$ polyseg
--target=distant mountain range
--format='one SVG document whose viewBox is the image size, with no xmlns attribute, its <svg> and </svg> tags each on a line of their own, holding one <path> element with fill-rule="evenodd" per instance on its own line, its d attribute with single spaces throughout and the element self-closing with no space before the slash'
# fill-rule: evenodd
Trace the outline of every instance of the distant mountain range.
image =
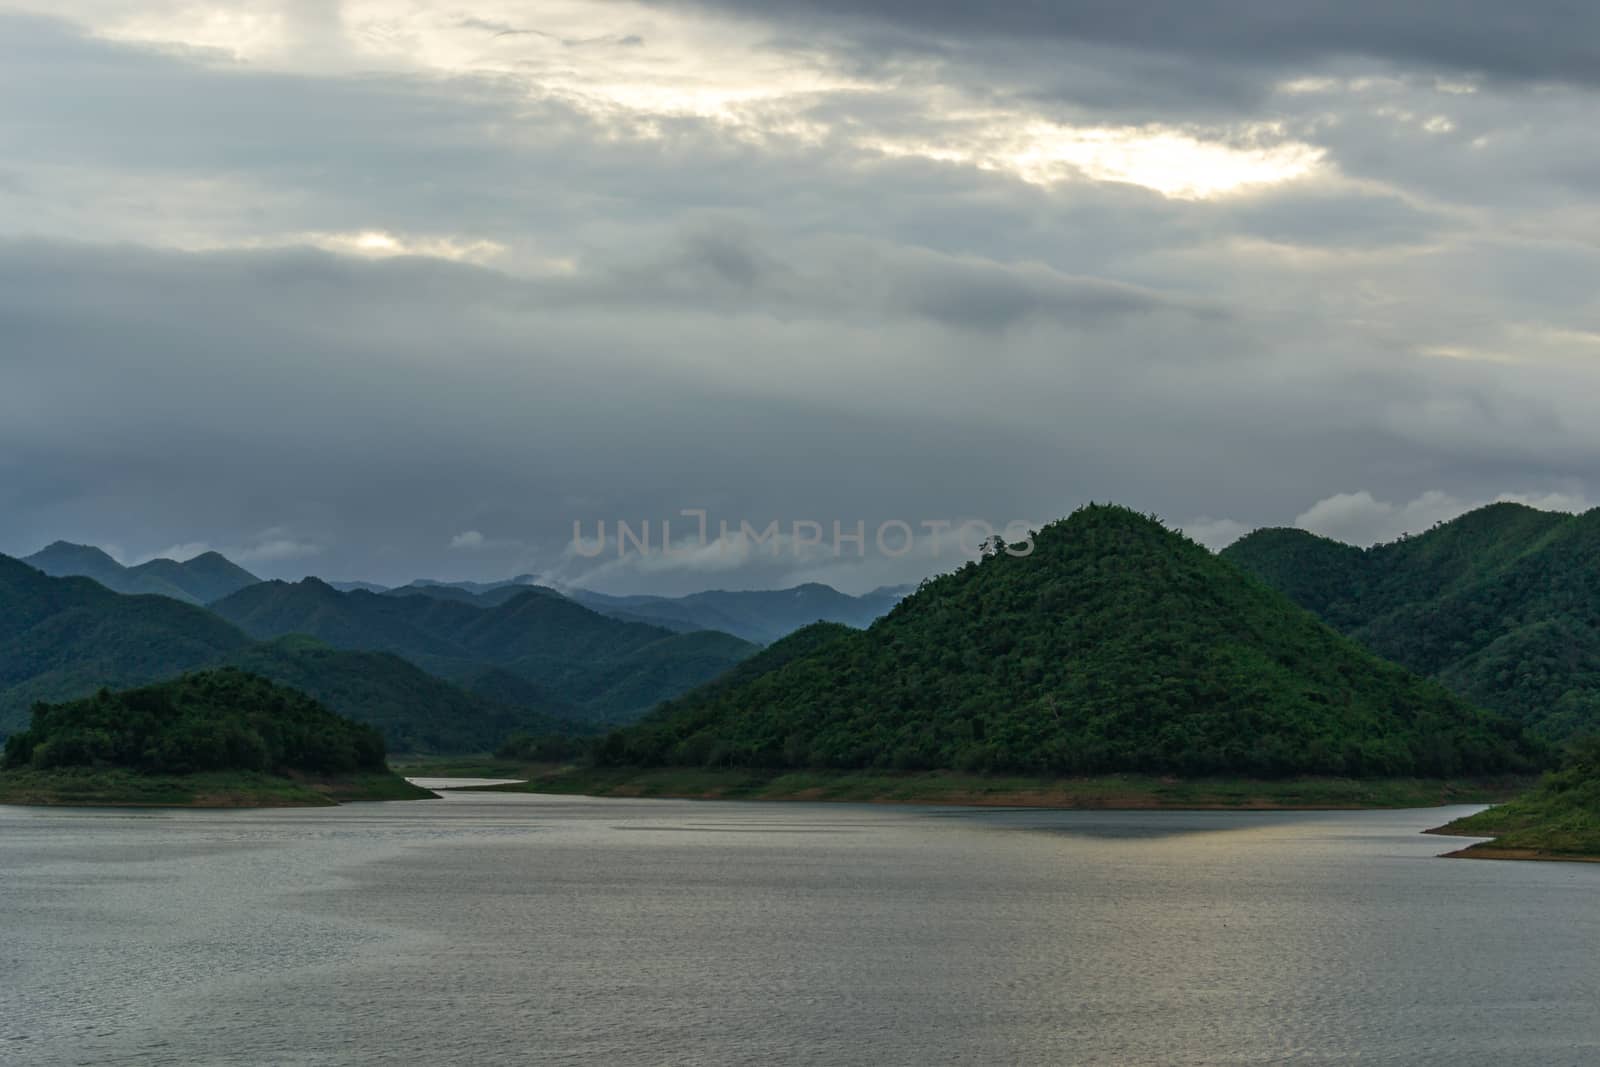
<svg viewBox="0 0 1600 1067">
<path fill-rule="evenodd" d="M 861 596 L 848 595 L 818 582 L 777 590 L 733 591 L 713 590 L 676 597 L 649 595 L 610 595 L 573 587 L 558 590 L 539 584 L 533 575 L 520 575 L 502 582 L 448 582 L 419 579 L 405 586 L 387 588 L 366 583 L 329 583 L 342 591 L 363 590 L 392 596 L 417 594 L 484 604 L 500 604 L 528 590 L 563 596 L 597 612 L 619 620 L 643 623 L 682 632 L 715 630 L 758 644 L 769 644 L 802 627 L 821 621 L 838 623 L 864 629 L 911 591 L 911 587 L 881 587 Z"/>
<path fill-rule="evenodd" d="M 511 705 L 468 693 L 389 653 L 340 651 L 306 637 L 259 643 L 213 613 L 167 596 L 118 594 L 87 578 L 52 578 L 10 557 L 0 556 L 0 736 L 25 728 L 31 704 L 76 699 L 100 689 L 144 685 L 188 671 L 227 665 L 239 666 L 307 692 L 348 717 L 380 728 L 393 750 L 457 752 L 489 749 L 511 729 L 547 731 L 563 725 L 537 707 Z"/>
<path fill-rule="evenodd" d="M 392 750 L 464 751 L 492 747 L 509 732 L 580 732 L 636 718 L 664 700 L 723 674 L 765 643 L 818 619 L 866 626 L 899 599 L 895 589 L 854 598 L 818 584 L 771 592 L 714 592 L 679 598 L 562 594 L 523 574 L 499 583 L 420 580 L 394 589 L 363 582 L 264 581 L 213 551 L 183 562 L 162 559 L 127 568 L 96 547 L 57 542 L 12 568 L 8 597 L 0 595 L 0 609 L 34 622 L 0 647 L 0 735 L 21 726 L 32 701 L 73 699 L 102 686 L 142 685 L 188 670 L 225 664 L 240 666 L 311 693 L 346 715 L 381 727 Z M 36 616 L 42 603 L 58 603 L 62 611 Z"/>
<path fill-rule="evenodd" d="M 1267 529 L 1250 534 L 1221 553 L 1223 558 L 1266 582 L 1383 657 L 1433 678 L 1478 705 L 1514 716 L 1547 737 L 1559 739 L 1600 729 L 1600 509 L 1576 516 L 1505 503 L 1485 507 L 1419 535 L 1364 550 L 1295 529 Z"/>
<path fill-rule="evenodd" d="M 102 687 L 140 686 L 192 670 L 232 664 L 305 691 L 344 715 L 380 728 L 394 751 L 466 752 L 491 749 L 510 733 L 583 732 L 593 727 L 572 720 L 620 721 L 716 676 L 754 650 L 754 646 L 719 632 L 680 633 L 607 618 L 547 590 L 522 589 L 502 605 L 473 604 L 417 592 L 403 594 L 341 593 L 318 581 L 252 583 L 217 602 L 211 611 L 167 594 L 120 594 L 87 577 L 54 578 L 18 560 L 0 556 L 0 736 L 23 728 L 33 702 L 77 699 Z M 119 570 L 106 570 L 114 581 L 126 578 Z"/>
<path fill-rule="evenodd" d="M 519 586 L 497 587 L 479 595 L 447 586 L 407 587 L 379 594 L 361 590 L 341 592 L 312 577 L 297 583 L 268 582 L 250 586 L 212 605 L 212 610 L 255 638 L 267 639 L 292 634 L 310 635 L 336 648 L 389 651 L 471 691 L 487 690 L 504 700 L 515 690 L 522 699 L 569 718 L 592 721 L 619 721 L 642 714 L 660 700 L 711 679 L 755 651 L 754 645 L 718 631 L 678 632 L 603 616 L 546 588 Z"/>
<path fill-rule="evenodd" d="M 909 591 L 910 587 L 883 587 L 861 596 L 851 596 L 817 582 L 786 589 L 762 591 L 709 591 L 673 598 L 654 596 L 614 596 L 577 589 L 569 590 L 566 595 L 590 608 L 619 619 L 629 619 L 682 630 L 710 629 L 726 632 L 759 644 L 768 644 L 814 622 L 834 622 L 863 630 L 893 608 Z"/>
<path fill-rule="evenodd" d="M 183 562 L 159 558 L 133 567 L 125 567 L 99 548 L 58 541 L 22 561 L 47 575 L 58 577 L 80 576 L 91 578 L 111 591 L 128 594 L 157 594 L 193 604 L 206 604 L 262 580 L 216 552 L 208 552 Z"/>
<path fill-rule="evenodd" d="M 1026 559 L 997 553 L 926 583 L 868 631 L 819 624 L 794 633 L 713 683 L 667 703 L 642 721 L 608 737 L 598 750 L 602 761 L 619 764 L 920 770 L 944 769 L 1060 774 L 1136 771 L 1187 774 L 1435 776 L 1528 769 L 1544 756 L 1515 723 L 1480 712 L 1442 687 L 1364 651 L 1285 597 L 1159 523 L 1118 507 L 1088 507 L 1040 531 Z"/>
<path fill-rule="evenodd" d="M 539 583 L 534 575 L 522 574 L 497 582 L 418 580 L 396 588 L 363 581 L 327 581 L 325 586 L 340 593 L 360 592 L 389 596 L 423 595 L 486 607 L 498 606 L 528 591 L 567 598 L 610 618 L 655 626 L 679 632 L 716 630 L 756 644 L 768 644 L 808 624 L 825 620 L 865 629 L 909 592 L 911 587 L 881 587 L 858 597 L 816 582 L 779 590 L 739 591 L 714 590 L 677 597 L 645 595 L 609 595 L 576 588 L 557 590 Z M 116 592 L 160 594 L 194 604 L 211 604 L 262 580 L 213 551 L 181 563 L 160 558 L 135 567 L 124 567 L 99 548 L 59 541 L 23 561 L 50 575 L 90 577 Z"/>
</svg>

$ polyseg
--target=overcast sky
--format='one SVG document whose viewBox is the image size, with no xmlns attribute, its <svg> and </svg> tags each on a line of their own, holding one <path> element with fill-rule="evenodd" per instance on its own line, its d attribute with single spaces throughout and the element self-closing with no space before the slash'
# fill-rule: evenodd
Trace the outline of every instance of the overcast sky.
<svg viewBox="0 0 1600 1067">
<path fill-rule="evenodd" d="M 616 592 L 766 586 L 816 578 L 856 591 L 954 564 L 953 540 L 932 548 L 924 522 L 1050 520 L 1089 500 L 1126 502 L 1219 547 L 1252 526 L 1298 524 L 1360 544 L 1390 538 L 1500 497 L 1577 510 L 1600 494 L 1600 149 L 1600 6 L 1550 2 L 1336 0 L 1036 1 L 1000 6 L 943 0 L 423 1 L 0 0 L 0 551 L 24 555 L 57 538 L 101 544 L 128 561 L 217 547 L 266 576 L 497 578 L 524 571 Z M 780 522 L 782 541 L 659 552 L 660 522 L 697 541 L 687 509 L 706 509 L 709 529 Z M 570 542 L 618 519 L 652 523 L 655 551 L 586 558 Z M 874 533 L 892 519 L 917 531 L 912 552 L 880 552 Z M 795 548 L 796 522 L 820 524 L 823 550 Z M 832 523 L 867 540 L 832 551 Z"/>
</svg>

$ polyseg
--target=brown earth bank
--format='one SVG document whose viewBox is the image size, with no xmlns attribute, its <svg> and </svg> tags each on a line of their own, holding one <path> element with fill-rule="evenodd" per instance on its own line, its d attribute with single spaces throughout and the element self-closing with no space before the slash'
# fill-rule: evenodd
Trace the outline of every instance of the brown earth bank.
<svg viewBox="0 0 1600 1067">
<path fill-rule="evenodd" d="M 1443 854 L 1443 858 L 1564 862 L 1587 863 L 1600 863 L 1600 856 L 1552 852 L 1536 849 L 1498 847 L 1490 843 L 1473 846 Z"/>
<path fill-rule="evenodd" d="M 1473 780 L 1300 778 L 1278 780 L 1198 779 L 1129 775 L 1058 779 L 978 776 L 936 772 L 896 774 L 833 772 L 758 772 L 731 770 L 566 767 L 554 770 L 540 768 L 523 782 L 474 788 L 485 791 L 718 800 L 821 801 L 866 803 L 1136 810 L 1348 810 L 1421 807 L 1503 801 L 1529 787 L 1528 779 L 1507 778 Z"/>
<path fill-rule="evenodd" d="M 1423 832 L 1440 836 L 1476 839 L 1475 843 L 1445 854 L 1446 858 L 1517 860 L 1593 863 L 1600 862 L 1600 841 L 1590 828 L 1576 829 L 1557 820 L 1541 819 L 1523 810 L 1538 794 L 1530 795 L 1505 807 L 1496 807 Z"/>
<path fill-rule="evenodd" d="M 45 771 L 27 769 L 0 772 L 0 804 L 43 806 L 245 808 L 326 806 L 348 802 L 437 798 L 435 793 L 412 784 L 395 774 L 380 772 L 322 777 L 295 774 L 280 776 L 251 772 L 211 772 L 189 775 L 146 775 L 119 769 L 74 768 Z"/>
</svg>

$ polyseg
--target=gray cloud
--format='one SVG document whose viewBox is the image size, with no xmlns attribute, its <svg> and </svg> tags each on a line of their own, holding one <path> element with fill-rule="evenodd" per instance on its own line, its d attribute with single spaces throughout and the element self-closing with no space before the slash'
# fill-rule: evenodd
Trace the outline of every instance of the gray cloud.
<svg viewBox="0 0 1600 1067">
<path fill-rule="evenodd" d="M 1593 101 L 1576 61 L 1595 38 L 1566 23 L 1551 50 L 1519 10 L 1429 6 L 1361 21 L 1330 5 L 1307 7 L 1304 27 L 1263 8 L 1246 42 L 1234 7 L 1199 5 L 1170 26 L 1124 6 L 1011 6 L 978 29 L 953 7 L 869 6 L 859 18 L 830 3 L 774 10 L 738 3 L 790 57 L 866 81 L 724 116 L 611 111 L 502 72 L 297 71 L 103 39 L 61 20 L 0 18 L 0 134 L 10 150 L 0 188 L 0 251 L 0 551 L 28 552 L 57 537 L 120 544 L 133 557 L 181 543 L 259 547 L 262 572 L 403 580 L 421 573 L 485 578 L 562 566 L 572 520 L 674 518 L 687 506 L 736 521 L 1055 517 L 1087 499 L 1119 499 L 1221 538 L 1247 524 L 1287 522 L 1340 493 L 1367 492 L 1379 513 L 1435 491 L 1452 501 L 1587 491 L 1600 451 L 1591 411 L 1600 341 L 1600 220 L 1587 144 Z M 1325 153 L 1314 173 L 1206 199 L 1176 199 L 1128 180 L 1035 180 L 953 150 L 1032 120 L 1101 129 L 1148 120 L 1216 146 L 1303 144 Z M 860 588 L 916 576 L 919 559 L 751 564 L 717 579 L 728 585 L 818 575 Z M 702 575 L 622 570 L 616 581 L 686 592 Z M 357 256 L 367 232 L 423 256 Z M 1481 81 L 1473 93 L 1435 84 L 1439 72 Z M 472 552 L 446 547 L 472 530 L 483 540 Z"/>
<path fill-rule="evenodd" d="M 1212 64 L 1281 69 L 1355 56 L 1518 81 L 1556 80 L 1600 85 L 1600 13 L 1589 7 L 1553 0 L 1508 5 L 1487 0 L 1427 0 L 1397 5 L 1374 0 L 1143 0 L 1043 0 L 1039 2 L 983 5 L 947 0 L 691 0 L 694 4 L 814 26 L 821 20 L 871 21 L 895 28 L 906 39 L 1015 38 L 1046 46 L 1088 43 Z M 660 0 L 667 7 L 679 0 Z"/>
</svg>

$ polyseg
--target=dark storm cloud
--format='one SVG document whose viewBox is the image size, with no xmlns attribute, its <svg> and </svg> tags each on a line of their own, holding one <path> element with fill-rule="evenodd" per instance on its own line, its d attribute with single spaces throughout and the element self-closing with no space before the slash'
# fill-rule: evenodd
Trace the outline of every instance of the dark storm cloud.
<svg viewBox="0 0 1600 1067">
<path fill-rule="evenodd" d="M 1009 38 L 1046 46 L 1088 43 L 1206 63 L 1217 69 L 1216 78 L 1226 83 L 1232 66 L 1283 71 L 1334 59 L 1365 58 L 1513 81 L 1561 81 L 1600 86 L 1600 7 L 1563 0 L 1503 3 L 1498 0 L 1417 0 L 1407 3 L 1372 0 L 1042 0 L 991 4 L 957 0 L 710 0 L 699 4 L 789 23 L 836 19 L 875 22 L 896 28 L 904 42 L 919 37 L 949 40 Z M 659 0 L 662 6 L 674 6 L 675 0 Z"/>
</svg>

